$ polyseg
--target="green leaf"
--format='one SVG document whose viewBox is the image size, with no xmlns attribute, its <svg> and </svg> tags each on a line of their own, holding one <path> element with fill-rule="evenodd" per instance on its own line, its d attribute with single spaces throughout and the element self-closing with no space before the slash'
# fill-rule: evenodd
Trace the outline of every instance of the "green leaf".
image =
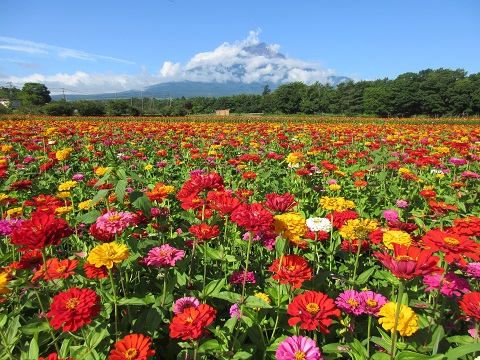
<svg viewBox="0 0 480 360">
<path fill-rule="evenodd" d="M 277 258 L 279 258 L 284 254 L 287 242 L 288 241 L 280 236 L 279 235 L 276 239 L 275 248 Z"/>
<path fill-rule="evenodd" d="M 375 272 L 376 268 L 375 266 L 374 266 L 370 268 L 361 273 L 357 278 L 355 282 L 356 284 L 361 285 L 366 283 L 371 275 Z"/>
<path fill-rule="evenodd" d="M 432 355 L 435 355 L 438 351 L 439 344 L 442 339 L 444 338 L 445 334 L 443 327 L 444 326 L 438 325 L 440 326 L 437 326 L 433 334 L 432 335 L 432 340 L 431 344 L 433 347 L 432 351 Z"/>
<path fill-rule="evenodd" d="M 101 216 L 101 214 L 100 212 L 96 210 L 92 210 L 87 213 L 83 214 L 79 214 L 76 219 L 78 223 L 88 224 L 92 224 L 95 223 L 99 216 Z"/>
<path fill-rule="evenodd" d="M 90 349 L 92 349 L 99 345 L 101 341 L 105 338 L 109 336 L 109 333 L 107 329 L 103 328 L 98 331 L 93 331 L 88 334 L 86 341 L 86 343 Z"/>
<path fill-rule="evenodd" d="M 376 352 L 369 358 L 372 360 L 388 360 L 390 359 L 390 355 L 385 353 Z"/>
<path fill-rule="evenodd" d="M 218 294 L 226 283 L 226 280 L 223 278 L 219 280 L 215 280 L 206 285 L 203 292 L 203 296 L 206 297 L 212 297 Z"/>
<path fill-rule="evenodd" d="M 271 305 L 270 305 L 264 300 L 256 296 L 252 295 L 250 296 L 248 296 L 245 302 L 245 305 L 250 308 L 271 308 Z"/>
<path fill-rule="evenodd" d="M 5 332 L 5 340 L 7 344 L 13 344 L 16 342 L 15 339 L 16 338 L 19 331 L 20 325 L 20 316 L 18 315 L 10 320 L 8 326 L 8 327 Z"/>
<path fill-rule="evenodd" d="M 108 193 L 108 190 L 106 189 L 102 189 L 101 191 L 100 189 L 90 202 L 88 206 L 90 207 L 97 203 L 98 202 L 103 198 L 105 198 Z"/>
<path fill-rule="evenodd" d="M 143 214 L 147 217 L 151 216 L 150 210 L 153 206 L 150 200 L 147 195 L 146 195 L 142 192 L 138 191 L 134 191 L 129 194 L 129 199 L 132 205 L 137 208 L 141 210 Z"/>
<path fill-rule="evenodd" d="M 198 348 L 198 352 L 200 353 L 204 353 L 211 352 L 215 354 L 221 352 L 221 347 L 217 339 L 212 339 L 205 342 Z"/>
<path fill-rule="evenodd" d="M 440 354 L 435 356 L 426 355 L 406 350 L 404 350 L 400 352 L 395 356 L 395 360 L 430 360 L 434 359 L 435 360 L 439 360 L 444 358 L 444 355 Z"/>
<path fill-rule="evenodd" d="M 123 203 L 124 196 L 125 194 L 125 190 L 128 184 L 129 183 L 125 180 L 119 180 L 117 183 L 115 191 L 116 196 L 119 203 Z"/>
<path fill-rule="evenodd" d="M 20 327 L 20 332 L 27 335 L 34 335 L 40 332 L 45 331 L 50 331 L 50 327 L 48 323 L 43 321 L 39 323 L 37 322 L 28 324 Z"/>
<path fill-rule="evenodd" d="M 237 293 L 225 291 L 221 292 L 220 292 L 213 296 L 213 297 L 221 299 L 226 300 L 232 303 L 237 303 L 240 301 L 241 297 L 241 295 Z"/>
<path fill-rule="evenodd" d="M 135 306 L 149 305 L 155 302 L 153 301 L 152 303 L 151 299 L 141 298 L 133 297 L 131 298 L 122 298 L 118 300 L 118 305 L 137 305 Z"/>
<path fill-rule="evenodd" d="M 94 186 L 99 186 L 105 183 L 108 178 L 109 178 L 113 168 L 109 167 L 103 176 L 98 180 Z"/>
<path fill-rule="evenodd" d="M 476 343 L 478 344 L 470 344 L 462 345 L 456 348 L 451 349 L 445 353 L 446 358 L 447 356 L 447 360 L 455 360 L 459 359 L 463 356 L 474 352 L 480 352 L 480 343 Z"/>
<path fill-rule="evenodd" d="M 29 359 L 38 359 L 39 355 L 39 348 L 37 340 L 37 338 L 35 335 L 30 342 L 28 356 Z"/>
</svg>

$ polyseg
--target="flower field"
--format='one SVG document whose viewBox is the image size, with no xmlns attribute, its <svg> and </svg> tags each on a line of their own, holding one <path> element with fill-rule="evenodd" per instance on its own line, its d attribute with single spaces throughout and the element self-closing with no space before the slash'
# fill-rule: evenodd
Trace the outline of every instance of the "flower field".
<svg viewBox="0 0 480 360">
<path fill-rule="evenodd" d="M 370 119 L 290 117 L 94 118 L 53 118 L 38 117 L 0 119 L 0 349 L 1 359 L 139 359 L 475 359 L 480 356 L 479 326 L 480 318 L 480 119 Z"/>
</svg>

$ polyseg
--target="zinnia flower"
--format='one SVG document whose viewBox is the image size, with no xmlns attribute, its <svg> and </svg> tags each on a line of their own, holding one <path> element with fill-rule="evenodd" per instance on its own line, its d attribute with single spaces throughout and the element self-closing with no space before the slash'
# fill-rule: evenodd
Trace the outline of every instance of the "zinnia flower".
<svg viewBox="0 0 480 360">
<path fill-rule="evenodd" d="M 364 219 L 360 219 L 356 219 L 348 220 L 341 228 L 339 232 L 340 236 L 346 239 L 366 239 L 370 233 L 378 228 L 378 223 L 376 220 Z"/>
<path fill-rule="evenodd" d="M 100 311 L 100 298 L 92 289 L 80 289 L 73 286 L 71 289 L 54 296 L 50 311 L 46 314 L 47 318 L 53 318 L 50 320 L 50 324 L 56 331 L 62 326 L 62 331 L 67 332 L 69 331 L 74 332 L 84 325 L 91 323 L 92 319 L 98 315 Z"/>
<path fill-rule="evenodd" d="M 348 314 L 352 313 L 354 315 L 360 315 L 364 312 L 360 302 L 359 293 L 355 290 L 345 290 L 336 298 L 335 303 L 339 309 Z"/>
<path fill-rule="evenodd" d="M 84 269 L 86 277 L 92 279 L 96 279 L 105 278 L 109 276 L 109 272 L 107 268 L 103 265 L 97 268 L 96 266 L 91 264 L 87 262 L 87 263 L 84 264 Z M 117 269 L 114 265 L 112 271 Z"/>
<path fill-rule="evenodd" d="M 60 260 L 56 258 L 51 259 L 47 260 L 46 265 L 46 273 L 44 277 L 45 280 L 65 279 L 70 276 L 75 274 L 75 269 L 78 263 L 78 260 L 74 260 L 66 259 Z"/>
<path fill-rule="evenodd" d="M 323 360 L 320 350 L 317 346 L 315 341 L 307 337 L 299 336 L 293 336 L 285 339 L 280 343 L 276 351 L 275 356 L 277 360 Z"/>
<path fill-rule="evenodd" d="M 115 349 L 112 349 L 108 358 L 108 360 L 145 360 L 149 357 L 154 355 L 155 351 L 149 348 L 153 345 L 152 344 L 149 337 L 142 334 L 132 334 L 125 336 L 122 340 L 118 341 L 114 344 Z"/>
<path fill-rule="evenodd" d="M 320 199 L 319 205 L 324 209 L 327 210 L 340 211 L 344 211 L 346 210 L 355 208 L 355 204 L 354 202 L 349 200 L 345 200 L 345 198 L 341 197 L 330 198 L 330 197 L 325 196 Z"/>
<path fill-rule="evenodd" d="M 307 266 L 308 262 L 309 261 L 298 255 L 286 255 L 282 257 L 282 262 L 280 265 L 280 259 L 276 259 L 273 263 L 269 268 L 269 271 L 276 273 L 271 278 L 275 280 L 279 280 L 281 284 L 289 283 L 293 287 L 300 288 L 303 282 L 303 281 L 311 279 L 312 275 L 312 269 Z"/>
<path fill-rule="evenodd" d="M 425 246 L 430 247 L 431 252 L 441 251 L 445 253 L 445 260 L 450 263 L 458 261 L 462 267 L 466 265 L 466 261 L 464 257 L 470 258 L 476 261 L 480 260 L 480 244 L 479 244 L 465 236 L 458 235 L 434 229 L 436 230 L 429 230 L 422 238 Z"/>
<path fill-rule="evenodd" d="M 216 314 L 216 310 L 207 304 L 200 304 L 197 308 L 193 307 L 185 308 L 183 312 L 174 316 L 169 326 L 170 330 L 170 338 L 180 338 L 183 340 L 196 339 L 206 332 L 205 328 L 213 322 Z"/>
<path fill-rule="evenodd" d="M 283 195 L 279 195 L 275 193 L 271 193 L 266 195 L 266 200 L 264 204 L 266 207 L 274 212 L 282 213 L 285 212 L 290 211 L 298 204 L 295 200 L 294 196 L 287 192 Z"/>
<path fill-rule="evenodd" d="M 61 218 L 57 218 L 51 213 L 40 211 L 36 211 L 31 214 L 31 220 L 23 221 L 20 226 L 15 228 L 11 233 L 10 242 L 13 244 L 22 246 L 19 251 L 42 249 L 47 246 L 58 245 L 62 239 L 73 234 L 74 232 L 73 228 L 68 225 L 65 220 Z"/>
<path fill-rule="evenodd" d="M 1 272 L 0 275 L 0 294 L 6 294 L 11 293 L 11 290 L 5 286 L 9 285 L 8 284 L 10 279 L 10 277 L 9 273 L 5 272 Z"/>
<path fill-rule="evenodd" d="M 111 269 L 115 264 L 120 262 L 128 258 L 130 254 L 125 244 L 119 244 L 112 242 L 98 245 L 91 250 L 88 256 L 87 261 L 97 267 L 105 266 L 107 269 Z"/>
<path fill-rule="evenodd" d="M 119 234 L 130 225 L 134 224 L 134 218 L 133 214 L 125 212 L 117 212 L 109 212 L 97 218 L 96 223 L 96 227 L 102 231 L 112 234 Z"/>
<path fill-rule="evenodd" d="M 258 203 L 251 204 L 242 204 L 236 208 L 234 212 L 231 215 L 231 220 L 241 227 L 248 231 L 259 232 L 257 231 L 268 232 L 273 224 L 273 215 L 269 211 L 264 208 L 262 204 Z"/>
<path fill-rule="evenodd" d="M 175 266 L 176 261 L 180 260 L 185 256 L 185 251 L 177 249 L 167 244 L 165 244 L 159 247 L 155 247 L 149 251 L 147 256 L 144 260 L 147 266 L 156 266 L 160 267 L 171 266 Z"/>
<path fill-rule="evenodd" d="M 219 236 L 220 232 L 217 225 L 211 226 L 203 222 L 202 224 L 198 225 L 193 225 L 187 230 L 198 239 L 203 240 L 209 240 L 213 238 Z"/>
<path fill-rule="evenodd" d="M 231 276 L 230 275 L 229 283 L 231 284 L 235 284 L 250 283 L 255 284 L 256 281 L 253 272 L 247 272 L 245 275 L 245 271 L 236 271 L 238 272 L 233 272 Z"/>
<path fill-rule="evenodd" d="M 309 229 L 311 231 L 316 232 L 320 231 L 328 233 L 330 232 L 332 228 L 332 224 L 328 218 L 314 217 L 312 218 L 308 218 L 306 221 L 306 225 Z"/>
<path fill-rule="evenodd" d="M 473 292 L 465 294 L 462 299 L 459 303 L 461 310 L 468 316 L 474 318 L 476 322 L 480 321 L 480 292 L 474 290 Z"/>
<path fill-rule="evenodd" d="M 183 313 L 186 308 L 188 308 L 192 307 L 197 308 L 200 304 L 199 300 L 194 297 L 184 297 L 179 299 L 174 303 L 173 308 L 173 313 L 177 315 Z"/>
<path fill-rule="evenodd" d="M 279 234 L 281 233 L 283 238 L 287 238 L 290 240 L 294 241 L 305 235 L 307 231 L 306 221 L 300 213 L 287 213 L 274 216 L 274 220 L 275 232 Z"/>
<path fill-rule="evenodd" d="M 384 266 L 388 268 L 396 277 L 408 279 L 419 276 L 442 273 L 443 269 L 437 266 L 440 258 L 432 255 L 430 251 L 417 248 L 412 246 L 408 247 L 394 243 L 394 255 L 392 256 L 387 253 L 374 252 L 374 256 L 376 256 Z"/>
<path fill-rule="evenodd" d="M 384 231 L 382 237 L 382 241 L 386 248 L 393 250 L 393 245 L 394 243 L 408 247 L 412 244 L 412 239 L 408 233 L 403 231 L 397 230 L 389 230 L 385 232 Z"/>
<path fill-rule="evenodd" d="M 324 333 L 329 333 L 328 326 L 331 325 L 332 321 L 329 317 L 338 316 L 341 314 L 339 309 L 335 308 L 334 300 L 330 298 L 326 295 L 320 292 L 312 291 L 306 291 L 305 293 L 297 295 L 288 306 L 287 313 L 292 316 L 288 321 L 289 325 L 293 326 L 301 322 L 300 329 L 305 330 L 318 330 Z"/>
<path fill-rule="evenodd" d="M 423 281 L 428 286 L 424 291 L 430 291 L 440 289 L 440 292 L 448 297 L 459 296 L 463 293 L 470 292 L 470 286 L 469 282 L 465 279 L 458 276 L 453 272 L 450 272 L 444 275 L 443 281 L 441 275 L 429 275 L 424 277 Z"/>
<path fill-rule="evenodd" d="M 418 328 L 418 317 L 413 310 L 409 307 L 405 305 L 401 304 L 400 311 L 398 318 L 398 322 L 396 330 L 400 333 L 401 336 L 410 336 L 417 332 Z M 379 322 L 385 330 L 389 330 L 393 333 L 394 329 L 396 312 L 397 307 L 397 303 L 393 302 L 389 302 L 382 306 L 378 314 L 380 317 Z"/>
<path fill-rule="evenodd" d="M 388 302 L 388 299 L 384 296 L 378 293 L 371 291 L 361 291 L 358 296 L 359 301 L 364 313 L 378 317 L 378 313 L 380 309 L 384 304 Z"/>
</svg>

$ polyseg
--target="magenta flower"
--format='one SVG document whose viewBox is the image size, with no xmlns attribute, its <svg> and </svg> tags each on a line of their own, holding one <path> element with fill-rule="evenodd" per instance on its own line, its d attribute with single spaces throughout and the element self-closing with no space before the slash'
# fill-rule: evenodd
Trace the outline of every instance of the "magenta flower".
<svg viewBox="0 0 480 360">
<path fill-rule="evenodd" d="M 462 158 L 455 158 L 453 157 L 449 159 L 449 163 L 456 165 L 463 165 L 467 164 L 467 160 L 466 160 Z"/>
<path fill-rule="evenodd" d="M 177 314 L 182 314 L 186 308 L 194 307 L 196 310 L 200 304 L 199 300 L 194 297 L 184 297 L 179 299 L 175 302 L 173 306 L 173 310 L 174 314 L 179 315 Z"/>
<path fill-rule="evenodd" d="M 388 302 L 388 299 L 382 295 L 371 291 L 364 291 L 359 293 L 358 298 L 359 298 L 360 306 L 363 312 L 364 313 L 378 317 L 378 313 L 381 307 Z"/>
<path fill-rule="evenodd" d="M 253 272 L 247 272 L 246 277 L 245 279 L 245 271 L 236 271 L 238 272 L 233 272 L 231 276 L 230 275 L 229 283 L 232 284 L 243 284 L 245 280 L 245 283 L 250 283 L 255 284 L 256 282 Z"/>
<path fill-rule="evenodd" d="M 404 208 L 408 206 L 409 205 L 407 201 L 401 199 L 396 201 L 396 205 L 400 208 Z"/>
<path fill-rule="evenodd" d="M 444 275 L 443 283 L 441 287 L 440 292 L 448 297 L 460 296 L 464 293 L 470 292 L 470 285 L 467 280 L 457 276 L 454 272 L 450 272 Z M 440 288 L 440 284 L 442 280 L 442 276 L 439 274 L 435 275 L 428 275 L 423 278 L 424 282 L 428 286 L 424 291 L 431 291 Z"/>
<path fill-rule="evenodd" d="M 298 359 L 311 360 L 323 360 L 320 350 L 317 346 L 315 341 L 307 337 L 299 336 L 293 336 L 285 339 L 280 343 L 276 351 L 275 356 L 277 360 L 294 360 Z"/>
<path fill-rule="evenodd" d="M 147 256 L 144 260 L 145 264 L 148 266 L 166 267 L 167 266 L 175 266 L 176 261 L 180 260 L 184 257 L 185 253 L 184 251 L 175 248 L 167 244 L 161 245 L 163 246 L 153 248 L 149 251 Z"/>
<path fill-rule="evenodd" d="M 390 210 L 385 210 L 383 213 L 383 217 L 388 221 L 394 221 L 399 219 L 399 215 L 397 211 L 393 209 L 388 209 Z"/>
<path fill-rule="evenodd" d="M 343 311 L 347 314 L 353 313 L 355 315 L 361 315 L 363 312 L 363 308 L 360 303 L 359 293 L 355 290 L 345 290 L 344 292 L 340 293 L 338 297 L 336 298 L 335 303 L 339 309 Z"/>
<path fill-rule="evenodd" d="M 480 279 L 480 262 L 471 262 L 473 263 L 468 263 L 464 269 L 467 274 L 477 279 Z"/>
<path fill-rule="evenodd" d="M 134 219 L 133 214 L 125 212 L 109 212 L 97 218 L 96 224 L 97 228 L 107 233 L 112 234 L 119 234 L 123 232 L 123 230 L 134 223 Z"/>
<path fill-rule="evenodd" d="M 236 303 L 231 306 L 229 311 L 232 318 L 237 318 L 235 319 L 240 320 L 241 316 L 246 317 L 246 315 L 242 314 L 239 305 Z"/>
<path fill-rule="evenodd" d="M 86 177 L 82 174 L 75 174 L 72 176 L 72 180 L 79 181 L 83 181 L 85 178 Z"/>
<path fill-rule="evenodd" d="M 7 220 L 0 220 L 0 233 L 1 235 L 9 237 L 13 230 L 20 226 L 25 220 L 23 219 L 9 219 Z"/>
</svg>

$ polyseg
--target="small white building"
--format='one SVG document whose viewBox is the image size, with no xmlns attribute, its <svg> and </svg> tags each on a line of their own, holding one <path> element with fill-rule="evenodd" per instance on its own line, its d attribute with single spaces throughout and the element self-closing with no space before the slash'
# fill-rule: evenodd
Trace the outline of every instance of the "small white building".
<svg viewBox="0 0 480 360">
<path fill-rule="evenodd" d="M 13 109 L 17 108 L 21 106 L 21 100 L 15 99 L 2 99 L 4 98 L 0 99 L 0 104 L 8 108 L 12 108 Z"/>
</svg>

